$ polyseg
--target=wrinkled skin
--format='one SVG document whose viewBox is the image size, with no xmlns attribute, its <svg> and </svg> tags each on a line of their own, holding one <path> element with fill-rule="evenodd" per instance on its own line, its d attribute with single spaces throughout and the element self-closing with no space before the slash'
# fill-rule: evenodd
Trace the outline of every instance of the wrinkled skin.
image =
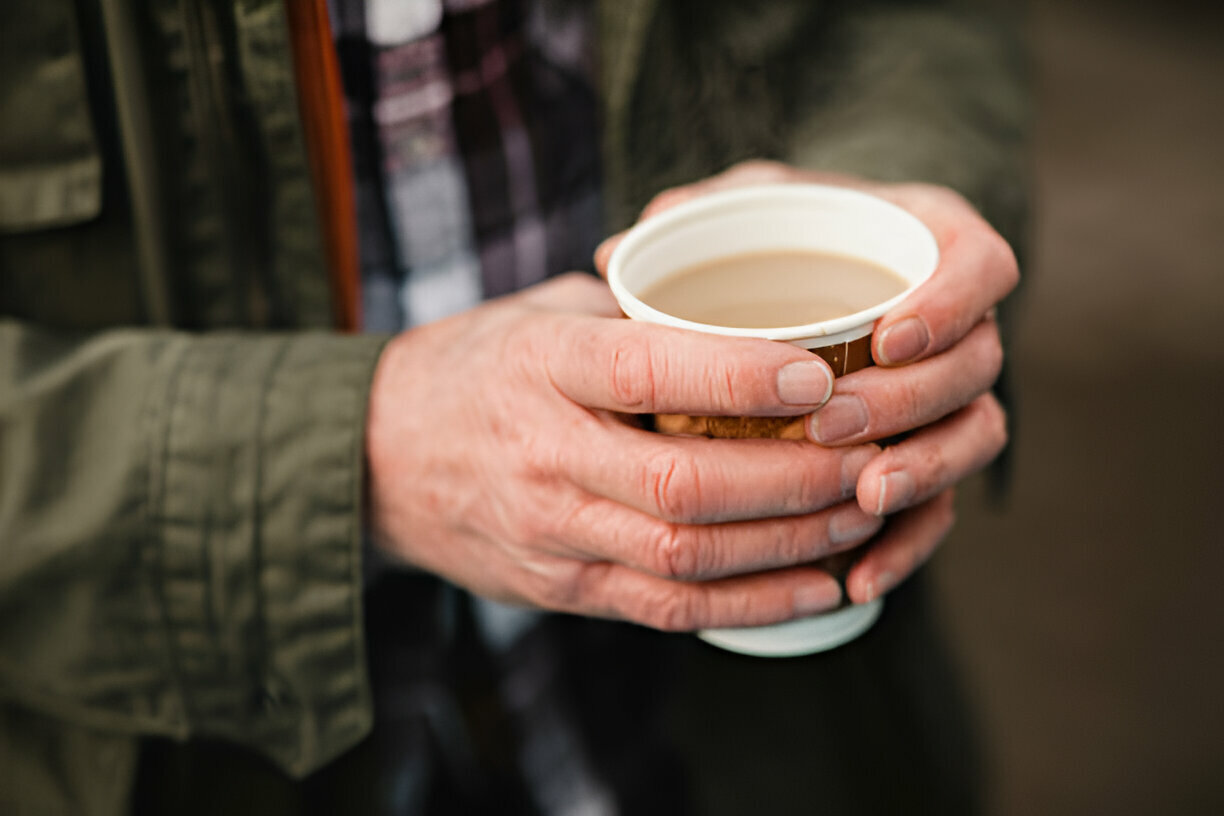
<svg viewBox="0 0 1224 816">
<path fill-rule="evenodd" d="M 940 244 L 941 262 L 931 279 L 877 323 L 872 352 L 878 365 L 836 380 L 809 352 L 777 342 L 707 335 L 625 320 L 605 284 L 587 276 L 567 275 L 398 336 L 389 343 L 374 374 L 367 431 L 370 525 L 378 547 L 405 564 L 431 571 L 488 598 L 541 608 L 628 620 L 665 630 L 766 624 L 831 609 L 842 601 L 839 583 L 810 562 L 869 542 L 845 583 L 849 599 L 859 604 L 887 592 L 928 558 L 953 523 L 952 489 L 995 457 L 1006 442 L 1005 415 L 990 391 L 1003 357 L 992 309 L 1018 282 L 1016 263 L 1009 247 L 963 199 L 948 190 L 924 185 L 882 185 L 754 161 L 693 185 L 664 192 L 643 212 L 643 219 L 699 195 L 736 185 L 812 181 L 857 187 L 896 203 L 926 222 Z M 807 440 L 674 438 L 641 430 L 634 417 L 654 412 L 730 416 L 808 416 Z M 872 442 L 916 429 L 902 441 L 883 450 Z M 597 251 L 596 265 L 604 269 L 617 235 Z"/>
</svg>

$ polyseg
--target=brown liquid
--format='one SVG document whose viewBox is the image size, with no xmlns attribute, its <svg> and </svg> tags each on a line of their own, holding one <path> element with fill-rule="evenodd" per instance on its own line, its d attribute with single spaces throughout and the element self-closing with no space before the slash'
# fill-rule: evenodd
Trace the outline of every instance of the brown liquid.
<svg viewBox="0 0 1224 816">
<path fill-rule="evenodd" d="M 693 322 L 735 328 L 779 328 L 829 320 L 864 310 L 898 295 L 908 286 L 904 279 L 891 270 L 868 261 L 840 255 L 799 250 L 786 250 L 744 254 L 722 258 L 683 269 L 651 286 L 638 296 L 641 300 L 658 311 Z"/>
</svg>

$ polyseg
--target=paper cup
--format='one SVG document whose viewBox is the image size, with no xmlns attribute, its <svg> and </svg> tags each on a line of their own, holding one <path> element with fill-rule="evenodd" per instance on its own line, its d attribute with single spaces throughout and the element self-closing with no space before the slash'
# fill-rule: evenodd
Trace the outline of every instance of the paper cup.
<svg viewBox="0 0 1224 816">
<path fill-rule="evenodd" d="M 821 185 L 796 184 L 747 187 L 716 193 L 681 204 L 633 227 L 613 252 L 608 269 L 609 285 L 625 314 L 633 319 L 713 334 L 771 339 L 807 348 L 827 360 L 837 377 L 871 364 L 870 342 L 874 323 L 933 273 L 939 259 L 937 242 L 923 223 L 906 211 L 884 200 L 857 191 Z M 798 326 L 756 329 L 714 326 L 681 319 L 650 307 L 637 296 L 660 280 L 685 269 L 725 257 L 779 251 L 835 253 L 872 262 L 893 271 L 909 284 L 904 292 L 869 308 L 840 318 Z M 870 627 L 881 612 L 882 598 L 864 605 L 848 605 L 832 612 L 769 626 L 705 630 L 698 635 L 710 643 L 735 652 L 759 656 L 795 656 L 827 650 L 855 638 Z M 660 429 L 695 431 L 711 436 L 788 436 L 802 438 L 802 419 L 677 417 L 659 416 Z"/>
</svg>

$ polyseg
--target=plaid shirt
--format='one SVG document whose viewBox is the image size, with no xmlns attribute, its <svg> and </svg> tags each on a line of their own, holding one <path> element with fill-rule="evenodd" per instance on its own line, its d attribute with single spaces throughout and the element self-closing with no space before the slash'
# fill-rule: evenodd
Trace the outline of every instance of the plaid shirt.
<svg viewBox="0 0 1224 816">
<path fill-rule="evenodd" d="M 571 269 L 591 269 L 593 250 L 602 236 L 591 4 L 580 0 L 331 0 L 331 14 L 347 97 L 353 146 L 361 250 L 364 329 L 394 331 L 435 320 Z M 370 620 L 371 666 L 377 719 L 373 739 L 386 792 L 377 806 L 385 812 L 531 813 L 547 816 L 615 816 L 619 804 L 567 704 L 555 639 L 538 614 L 467 596 L 443 584 L 401 592 L 395 582 L 414 579 L 391 575 L 371 585 L 371 608 L 407 597 L 437 599 L 430 607 L 383 613 Z M 474 749 L 502 729 L 516 733 L 514 743 L 482 756 Z M 467 792 L 449 806 L 438 805 L 439 780 L 450 777 Z M 500 711 L 501 726 L 465 717 L 475 698 L 478 706 Z M 407 648 L 401 622 L 411 618 L 423 638 Z M 459 665 L 462 680 L 445 679 Z M 421 769 L 438 767 L 433 780 Z M 467 620 L 457 628 L 443 621 Z"/>
<path fill-rule="evenodd" d="M 393 331 L 440 318 L 570 269 L 589 269 L 602 226 L 600 195 L 591 4 L 566 0 L 332 0 L 334 26 L 348 100 L 355 156 L 363 272 L 363 312 L 367 330 Z"/>
</svg>

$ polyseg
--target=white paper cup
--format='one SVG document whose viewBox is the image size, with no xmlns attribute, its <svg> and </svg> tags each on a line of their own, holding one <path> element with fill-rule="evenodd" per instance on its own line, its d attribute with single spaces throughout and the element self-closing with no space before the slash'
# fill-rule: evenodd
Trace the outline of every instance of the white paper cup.
<svg viewBox="0 0 1224 816">
<path fill-rule="evenodd" d="M 716 193 L 681 204 L 633 227 L 613 252 L 608 269 L 609 284 L 623 311 L 629 318 L 707 333 L 778 340 L 812 350 L 828 361 L 838 376 L 870 364 L 870 338 L 875 322 L 934 272 L 939 258 L 937 242 L 925 225 L 910 213 L 886 201 L 857 191 L 824 185 L 790 184 L 739 188 Z M 900 275 L 909 285 L 903 293 L 862 311 L 836 319 L 792 327 L 754 329 L 713 326 L 680 319 L 650 307 L 637 297 L 659 280 L 693 266 L 729 256 L 787 250 L 832 253 L 871 261 Z M 698 636 L 710 643 L 735 652 L 759 656 L 795 656 L 827 650 L 853 639 L 873 625 L 881 610 L 882 598 L 864 605 L 848 605 L 828 613 L 769 626 L 704 630 Z"/>
</svg>

